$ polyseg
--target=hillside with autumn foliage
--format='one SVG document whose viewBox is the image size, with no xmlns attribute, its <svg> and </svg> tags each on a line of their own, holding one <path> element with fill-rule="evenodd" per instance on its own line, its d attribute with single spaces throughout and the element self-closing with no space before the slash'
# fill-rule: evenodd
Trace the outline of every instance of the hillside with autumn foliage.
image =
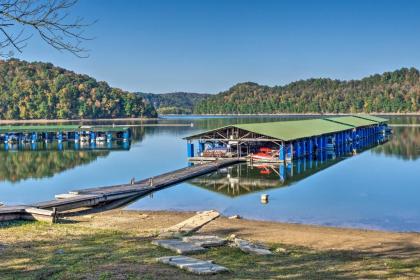
<svg viewBox="0 0 420 280">
<path fill-rule="evenodd" d="M 62 68 L 56 67 L 50 63 L 35 62 L 31 63 L 14 59 L 0 61 L 0 119 L 75 119 L 139 117 L 156 117 L 157 113 L 152 105 L 145 99 L 137 94 L 124 91 L 120 89 L 111 87 L 105 82 L 96 80 L 90 76 L 78 74 Z"/>
<path fill-rule="evenodd" d="M 370 113 L 397 113 L 420 112 L 420 75 L 418 70 L 414 68 L 403 68 L 396 71 L 373 75 L 362 79 L 345 81 L 322 78 L 297 81 L 283 86 L 265 86 L 250 82 L 237 84 L 228 90 L 203 100 L 195 106 L 194 112 L 198 114 L 257 114 L 268 113 L 272 114 L 287 113 L 357 113 L 361 112 Z"/>
</svg>

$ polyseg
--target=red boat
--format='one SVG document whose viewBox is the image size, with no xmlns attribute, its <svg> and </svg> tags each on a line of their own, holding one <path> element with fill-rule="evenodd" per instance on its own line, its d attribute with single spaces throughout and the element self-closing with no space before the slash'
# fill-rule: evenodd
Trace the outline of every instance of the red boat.
<svg viewBox="0 0 420 280">
<path fill-rule="evenodd" d="M 251 154 L 250 156 L 253 161 L 270 162 L 276 162 L 280 159 L 278 159 L 279 155 L 279 151 L 266 147 L 261 147 L 259 150 L 259 152 L 255 154 Z"/>
</svg>

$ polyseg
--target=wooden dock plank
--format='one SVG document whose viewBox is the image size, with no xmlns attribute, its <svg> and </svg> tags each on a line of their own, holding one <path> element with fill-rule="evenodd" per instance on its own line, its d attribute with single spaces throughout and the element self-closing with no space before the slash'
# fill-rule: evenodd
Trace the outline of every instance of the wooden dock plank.
<svg viewBox="0 0 420 280">
<path fill-rule="evenodd" d="M 177 184 L 189 179 L 215 171 L 220 168 L 240 162 L 242 159 L 225 159 L 216 161 L 187 167 L 159 175 L 152 178 L 145 179 L 128 184 L 123 184 L 71 191 L 67 194 L 57 195 L 56 199 L 22 206 L 4 206 L 0 208 L 0 221 L 6 219 L 11 219 L 11 217 L 29 219 L 43 219 L 43 218 L 55 220 L 55 215 L 51 215 L 51 210 L 58 211 L 65 211 L 88 207 L 92 207 L 117 202 L 113 205 L 119 205 L 118 200 L 128 201 L 132 198 L 139 197 L 166 187 Z"/>
</svg>

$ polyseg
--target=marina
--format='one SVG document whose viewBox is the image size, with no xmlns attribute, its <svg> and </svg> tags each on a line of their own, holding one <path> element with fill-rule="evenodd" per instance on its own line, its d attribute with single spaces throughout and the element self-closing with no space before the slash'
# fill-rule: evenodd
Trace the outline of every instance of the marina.
<svg viewBox="0 0 420 280">
<path fill-rule="evenodd" d="M 283 163 L 245 162 L 246 158 L 239 162 L 182 182 L 146 194 L 119 199 L 73 210 L 57 210 L 60 214 L 75 215 L 80 211 L 102 211 L 116 207 L 133 210 L 192 211 L 214 209 L 227 216 L 239 215 L 243 218 L 365 228 L 375 228 L 391 230 L 420 230 L 415 217 L 401 216 L 397 213 L 418 213 L 415 198 L 416 188 L 408 183 L 417 175 L 419 154 L 417 147 L 419 131 L 417 127 L 393 127 L 393 135 L 379 146 L 374 137 L 370 137 L 370 142 L 347 144 L 347 152 L 328 148 L 305 157 Z M 57 140 L 47 143 L 49 150 L 43 150 L 44 142 L 37 143 L 38 149 L 30 150 L 3 151 L 0 155 L 2 159 L 1 186 L 1 202 L 8 207 L 15 205 L 23 205 L 34 208 L 41 202 L 51 201 L 56 194 L 58 199 L 69 198 L 74 190 L 94 189 L 100 186 L 118 186 L 130 183 L 133 177 L 146 180 L 187 166 L 184 138 L 221 127 L 254 123 L 293 122 L 308 118 L 267 116 L 255 117 L 221 117 L 205 118 L 193 117 L 167 118 L 161 123 L 187 124 L 179 127 L 131 127 L 130 149 L 120 149 L 102 150 L 90 148 L 77 150 L 70 148 L 66 149 L 66 145 L 73 146 L 73 142 L 63 142 L 63 151 L 56 150 Z M 395 124 L 416 123 L 416 118 L 389 117 L 389 126 Z M 262 204 L 262 194 L 267 194 L 268 203 Z M 86 123 L 85 126 L 98 126 L 98 123 Z M 405 189 L 394 187 L 400 184 L 406 184 Z M 377 217 L 387 216 L 386 223 Z M 398 172 L 399 176 L 384 176 Z M 363 213 L 363 219 L 359 217 L 358 213 Z"/>
<path fill-rule="evenodd" d="M 129 184 L 124 184 L 83 189 L 56 195 L 54 200 L 19 206 L 4 206 L 0 208 L 0 220 L 4 221 L 18 219 L 35 219 L 56 221 L 60 215 L 64 215 L 68 212 L 88 207 L 108 206 L 117 207 L 126 203 L 136 197 L 140 197 L 166 187 L 200 176 L 219 171 L 219 169 L 243 162 L 250 161 L 252 166 L 254 161 L 264 164 L 254 166 L 260 169 L 260 173 L 269 175 L 273 170 L 279 177 L 279 182 L 283 182 L 294 174 L 294 161 L 296 161 L 297 175 L 306 171 L 306 161 L 300 160 L 309 156 L 308 170 L 312 168 L 343 154 L 348 154 L 387 141 L 387 120 L 375 117 L 343 117 L 336 118 L 280 122 L 268 122 L 257 125 L 251 124 L 238 125 L 220 128 L 200 135 L 199 145 L 202 150 L 200 156 L 210 155 L 211 160 L 201 164 L 197 164 L 139 181 L 132 178 Z M 130 130 L 125 128 L 119 130 L 112 127 L 78 126 L 49 126 L 33 127 L 11 127 L 2 129 L 4 141 L 10 142 L 12 136 L 16 137 L 18 142 L 24 142 L 30 134 L 33 144 L 39 141 L 38 134 L 44 135 L 43 141 L 71 142 L 82 141 L 94 143 L 107 141 L 111 143 L 113 138 L 122 138 L 128 142 Z M 189 141 L 188 148 L 189 159 L 194 161 L 194 148 L 190 140 L 198 136 L 192 136 L 185 138 Z M 279 145 L 279 152 L 274 154 L 272 149 L 268 148 L 268 144 Z M 263 163 L 281 162 L 278 168 Z M 262 200 L 264 204 L 268 203 L 268 196 L 264 194 Z M 262 184 L 266 188 L 270 188 L 270 184 L 263 180 Z M 247 153 L 244 158 L 242 145 L 244 145 Z M 236 151 L 230 148 L 232 143 L 236 144 Z M 252 153 L 256 148 L 260 149 L 256 156 Z M 226 140 L 220 140 L 216 135 L 222 136 Z M 311 155 L 315 155 L 316 160 L 312 162 Z M 211 149 L 205 149 L 209 142 Z M 219 183 L 210 181 L 214 186 Z M 252 181 L 253 186 L 259 181 Z M 202 178 L 198 183 L 203 184 Z M 226 146 L 220 145 L 226 142 Z"/>
<path fill-rule="evenodd" d="M 371 145 L 373 141 L 377 143 L 384 143 L 390 131 L 387 124 L 388 119 L 364 115 L 292 121 L 257 123 L 230 125 L 186 137 L 187 142 L 187 154 L 190 161 L 210 161 L 220 158 L 235 158 L 276 163 L 281 163 L 307 157 L 328 149 L 340 152 L 346 152 L 349 146 L 361 148 Z M 194 141 L 198 142 L 198 149 L 195 149 Z"/>
<path fill-rule="evenodd" d="M 5 144 L 4 149 L 8 149 L 9 145 L 18 144 L 35 144 L 43 142 L 46 143 L 55 142 L 59 143 L 68 142 L 72 142 L 77 144 L 98 143 L 110 143 L 114 141 L 119 141 L 128 142 L 131 137 L 131 132 L 129 127 L 101 126 L 79 125 L 30 125 L 0 126 L 0 142 Z"/>
</svg>

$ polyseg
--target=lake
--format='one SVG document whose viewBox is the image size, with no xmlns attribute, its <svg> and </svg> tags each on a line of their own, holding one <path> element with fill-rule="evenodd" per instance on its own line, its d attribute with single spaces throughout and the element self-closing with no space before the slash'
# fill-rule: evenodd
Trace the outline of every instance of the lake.
<svg viewBox="0 0 420 280">
<path fill-rule="evenodd" d="M 126 209 L 192 211 L 215 209 L 226 215 L 239 215 L 245 218 L 262 220 L 396 231 L 420 231 L 420 204 L 418 200 L 420 193 L 420 127 L 399 126 L 393 128 L 394 135 L 384 144 L 362 152 L 355 156 L 337 157 L 320 162 L 310 161 L 298 161 L 283 175 L 280 166 L 249 166 L 245 164 L 236 165 L 157 192 L 150 196 L 142 198 L 128 205 Z M 261 122 L 300 118 L 295 116 L 270 116 L 248 117 L 215 116 L 209 117 L 186 116 L 182 117 L 166 117 L 162 120 L 144 122 L 164 124 L 168 123 L 193 124 L 193 126 L 173 127 L 166 126 L 133 128 L 133 138 L 129 147 L 78 151 L 64 148 L 61 152 L 54 148 L 20 151 L 0 150 L 0 202 L 7 204 L 22 204 L 52 199 L 54 195 L 76 189 L 129 182 L 131 178 L 142 179 L 187 166 L 186 143 L 182 138 L 196 132 L 234 123 Z M 420 117 L 394 116 L 388 117 L 391 124 L 420 124 Z M 261 194 L 269 194 L 268 203 L 260 203 Z"/>
</svg>

